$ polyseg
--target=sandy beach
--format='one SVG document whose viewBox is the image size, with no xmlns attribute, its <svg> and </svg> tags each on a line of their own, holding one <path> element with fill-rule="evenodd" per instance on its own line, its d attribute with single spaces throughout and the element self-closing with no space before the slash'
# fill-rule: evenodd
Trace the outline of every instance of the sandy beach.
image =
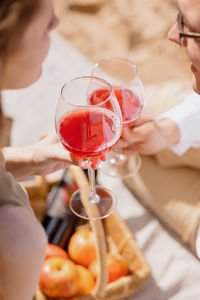
<svg viewBox="0 0 200 300">
<path fill-rule="evenodd" d="M 177 13 L 176 0 L 170 0 L 164 1 L 156 0 L 61 0 L 54 0 L 57 14 L 60 19 L 60 24 L 57 31 L 94 63 L 106 57 L 113 56 L 123 57 L 129 59 L 137 65 L 139 74 L 145 83 L 160 82 L 165 80 L 182 79 L 190 79 L 191 75 L 187 57 L 184 49 L 179 49 L 179 46 L 171 42 L 167 38 L 167 34 L 169 29 L 176 19 Z"/>
</svg>

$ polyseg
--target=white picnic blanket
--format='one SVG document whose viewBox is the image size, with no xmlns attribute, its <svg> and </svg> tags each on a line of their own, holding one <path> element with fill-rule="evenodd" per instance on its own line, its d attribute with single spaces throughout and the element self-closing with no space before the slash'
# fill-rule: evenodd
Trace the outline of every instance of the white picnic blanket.
<svg viewBox="0 0 200 300">
<path fill-rule="evenodd" d="M 123 184 L 120 179 L 112 179 L 100 173 L 99 181 L 117 194 L 118 198 L 118 204 L 117 208 L 120 214 L 126 221 L 130 229 L 133 233 L 139 245 L 143 251 L 152 269 L 152 276 L 142 287 L 135 291 L 129 299 L 146 300 L 200 300 L 200 263 L 180 241 L 145 208 L 139 202 L 129 191 Z M 4 92 L 4 100 L 3 104 L 5 113 L 13 118 L 14 122 L 11 137 L 11 144 L 17 146 L 26 145 L 36 141 L 44 134 L 54 130 L 54 123 L 55 109 L 61 87 L 67 81 L 76 76 L 87 75 L 91 74 L 92 63 L 87 60 L 80 52 L 75 49 L 64 39 L 54 33 L 52 36 L 52 46 L 49 54 L 44 64 L 44 71 L 42 76 L 39 81 L 29 88 L 17 91 L 8 91 Z"/>
</svg>

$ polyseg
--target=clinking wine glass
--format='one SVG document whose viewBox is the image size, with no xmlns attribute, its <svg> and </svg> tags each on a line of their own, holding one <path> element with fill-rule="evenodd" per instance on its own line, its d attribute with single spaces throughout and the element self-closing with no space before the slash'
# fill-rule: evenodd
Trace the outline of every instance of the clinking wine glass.
<svg viewBox="0 0 200 300">
<path fill-rule="evenodd" d="M 89 189 L 85 187 L 76 191 L 70 198 L 70 206 L 73 212 L 80 217 L 86 219 L 97 219 L 104 218 L 111 214 L 116 204 L 116 198 L 113 192 L 104 187 L 95 185 L 94 169 L 92 169 L 91 164 L 92 160 L 108 152 L 119 139 L 122 131 L 122 118 L 120 108 L 114 92 L 110 84 L 103 79 L 91 76 L 85 76 L 74 78 L 63 86 L 57 105 L 55 121 L 56 131 L 59 138 L 62 144 L 69 152 L 78 157 L 87 158 L 88 162 L 89 184 Z M 91 99 L 100 88 L 105 91 L 102 101 L 95 105 L 91 105 Z M 90 206 L 95 208 L 92 217 L 88 215 L 82 201 L 82 197 L 85 192 L 86 188 L 87 200 Z M 97 214 L 94 213 L 97 210 Z"/>
<path fill-rule="evenodd" d="M 141 114 L 144 104 L 144 87 L 142 82 L 138 74 L 136 65 L 129 61 L 125 59 L 119 58 L 107 58 L 95 64 L 92 71 L 92 76 L 100 77 L 104 79 L 111 84 L 118 100 L 120 107 L 122 115 L 123 123 L 123 127 L 130 126 L 134 126 L 134 123 Z M 131 165 L 129 162 L 128 158 L 125 154 L 122 149 L 115 147 L 108 155 L 106 162 L 103 163 L 101 168 L 103 172 L 107 175 L 114 177 L 125 178 L 129 177 L 138 171 L 141 165 L 141 158 L 138 153 L 132 154 Z M 101 97 L 104 95 L 104 91 L 100 89 L 96 93 L 96 98 L 93 99 L 93 104 L 96 104 L 101 101 Z"/>
</svg>

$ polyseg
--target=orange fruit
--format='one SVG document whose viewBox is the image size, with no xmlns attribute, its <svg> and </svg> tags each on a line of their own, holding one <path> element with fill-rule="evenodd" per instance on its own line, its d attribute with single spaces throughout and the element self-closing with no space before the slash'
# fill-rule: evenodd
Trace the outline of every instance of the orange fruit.
<svg viewBox="0 0 200 300">
<path fill-rule="evenodd" d="M 41 270 L 39 284 L 40 288 L 44 294 L 48 296 L 53 298 L 72 297 L 76 295 L 79 289 L 79 284 L 78 271 L 74 263 L 68 259 L 57 257 L 53 257 L 44 261 Z"/>
<path fill-rule="evenodd" d="M 127 265 L 123 260 L 118 258 L 112 254 L 111 253 L 107 253 L 106 255 L 106 259 L 108 275 L 108 283 L 112 282 L 118 279 L 123 276 L 125 276 L 129 274 L 128 266 Z M 96 259 L 92 261 L 88 267 L 89 270 L 93 276 L 95 280 L 98 278 L 100 270 L 99 271 L 99 266 L 98 259 Z"/>
<path fill-rule="evenodd" d="M 80 265 L 76 265 L 78 272 L 79 276 L 79 289 L 78 294 L 79 296 L 83 295 L 88 294 L 92 291 L 95 285 L 95 281 L 93 277 L 87 268 L 84 267 Z"/>
<path fill-rule="evenodd" d="M 83 266 L 87 267 L 90 263 L 90 262 L 96 258 L 96 254 L 95 239 L 94 233 L 89 229 L 81 229 L 73 234 L 70 239 L 68 245 L 68 253 L 71 259 L 76 263 Z"/>
<path fill-rule="evenodd" d="M 63 258 L 68 259 L 68 255 L 66 251 L 62 248 L 59 246 L 49 243 L 48 243 L 46 248 L 45 259 L 45 260 L 48 259 L 52 257 L 59 257 Z"/>
</svg>

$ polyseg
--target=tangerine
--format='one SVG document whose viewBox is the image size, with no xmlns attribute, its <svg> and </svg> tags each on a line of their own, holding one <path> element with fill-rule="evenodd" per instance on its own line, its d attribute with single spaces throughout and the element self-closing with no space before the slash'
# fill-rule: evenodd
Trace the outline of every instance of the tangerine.
<svg viewBox="0 0 200 300">
<path fill-rule="evenodd" d="M 108 283 L 112 282 L 120 278 L 120 277 L 125 276 L 129 274 L 129 270 L 127 264 L 122 260 L 110 253 L 107 253 L 106 255 L 106 259 L 108 275 Z M 98 259 L 94 259 L 90 264 L 88 268 L 95 280 L 98 278 L 100 272 L 99 267 Z"/>
<path fill-rule="evenodd" d="M 92 261 L 96 258 L 96 257 L 95 237 L 93 231 L 89 229 L 81 229 L 73 234 L 70 239 L 68 245 L 68 253 L 71 259 L 76 263 L 83 266 L 87 267 L 90 263 Z"/>
</svg>

